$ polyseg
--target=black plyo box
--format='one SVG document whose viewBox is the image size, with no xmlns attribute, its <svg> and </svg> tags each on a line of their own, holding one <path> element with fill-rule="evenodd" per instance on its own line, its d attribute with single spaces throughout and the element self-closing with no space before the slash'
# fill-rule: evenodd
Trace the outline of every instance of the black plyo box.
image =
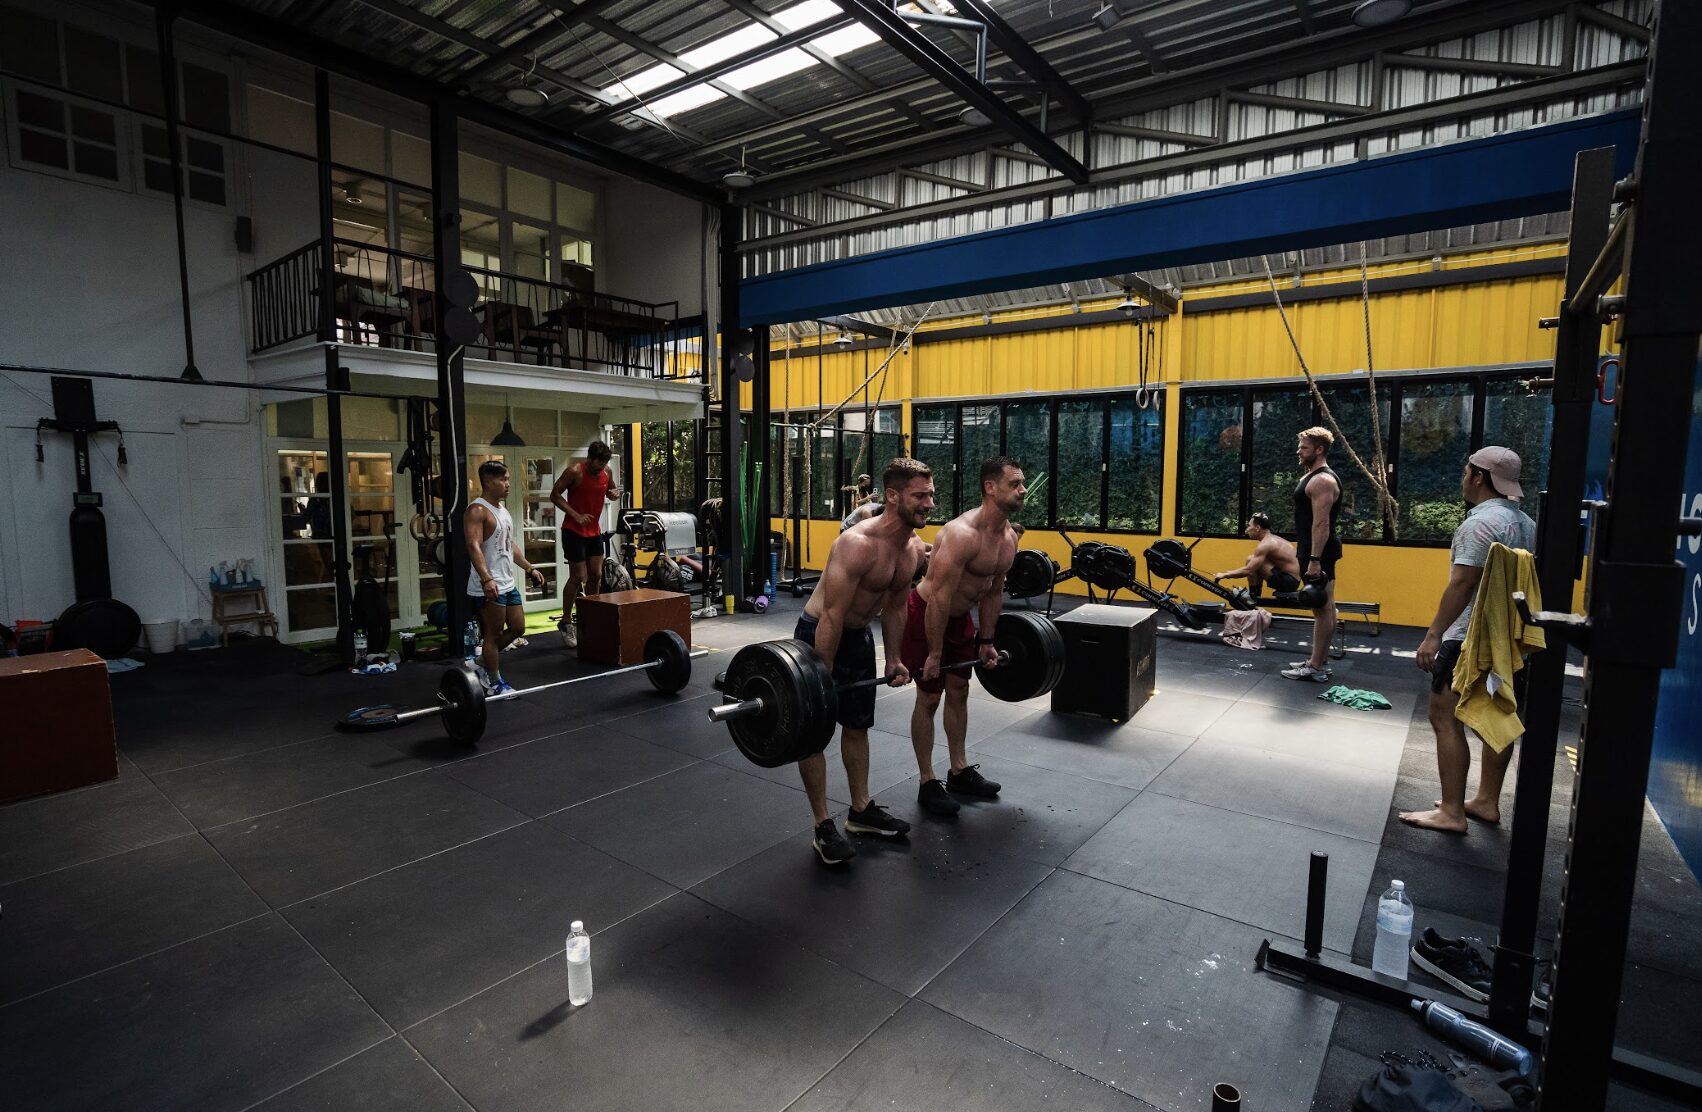
<svg viewBox="0 0 1702 1112">
<path fill-rule="evenodd" d="M 1054 619 L 1065 643 L 1066 663 L 1064 677 L 1052 694 L 1051 707 L 1054 712 L 1088 714 L 1123 723 L 1136 714 L 1154 693 L 1157 655 L 1156 611 L 1144 608 L 1087 604 Z"/>
</svg>

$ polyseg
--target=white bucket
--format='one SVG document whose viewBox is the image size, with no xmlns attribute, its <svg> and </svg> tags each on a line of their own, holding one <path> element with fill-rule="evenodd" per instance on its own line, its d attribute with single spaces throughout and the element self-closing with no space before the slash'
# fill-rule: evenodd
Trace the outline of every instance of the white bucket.
<svg viewBox="0 0 1702 1112">
<path fill-rule="evenodd" d="M 161 654 L 176 652 L 179 632 L 179 621 L 175 619 L 164 620 L 144 623 L 143 627 L 145 642 L 150 653 Z"/>
</svg>

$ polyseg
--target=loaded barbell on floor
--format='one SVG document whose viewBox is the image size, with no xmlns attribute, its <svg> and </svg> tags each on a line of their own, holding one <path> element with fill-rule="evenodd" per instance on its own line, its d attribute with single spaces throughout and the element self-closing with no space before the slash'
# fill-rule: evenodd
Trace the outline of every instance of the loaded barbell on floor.
<svg viewBox="0 0 1702 1112">
<path fill-rule="evenodd" d="M 709 709 L 709 720 L 727 724 L 738 749 L 748 759 L 761 767 L 778 767 L 821 752 L 830 743 L 837 720 L 837 701 L 841 691 L 892 683 L 891 674 L 838 687 L 829 669 L 809 645 L 796 639 L 755 643 L 739 650 L 729 665 L 721 691 L 730 701 Z M 950 666 L 946 670 L 973 668 L 984 690 L 1003 701 L 1021 701 L 1049 693 L 1062 679 L 1065 661 L 1063 640 L 1053 622 L 1029 611 L 1002 614 L 993 636 L 1000 663 L 991 669 L 973 661 Z"/>
<path fill-rule="evenodd" d="M 685 688 L 691 677 L 691 659 L 708 655 L 706 650 L 691 651 L 682 637 L 669 629 L 652 633 L 645 643 L 645 662 L 487 696 L 476 677 L 466 668 L 457 666 L 446 669 L 438 687 L 438 706 L 409 709 L 389 704 L 355 709 L 336 723 L 339 730 L 359 732 L 390 729 L 427 717 L 441 716 L 446 734 L 455 742 L 476 745 L 485 730 L 488 704 L 515 699 L 554 688 L 606 679 L 643 670 L 656 690 L 670 694 Z"/>
</svg>

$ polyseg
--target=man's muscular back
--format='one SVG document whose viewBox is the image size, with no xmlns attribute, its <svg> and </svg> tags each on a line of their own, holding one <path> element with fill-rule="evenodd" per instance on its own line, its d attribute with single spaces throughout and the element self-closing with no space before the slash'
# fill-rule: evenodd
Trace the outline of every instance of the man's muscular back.
<svg viewBox="0 0 1702 1112">
<path fill-rule="evenodd" d="M 933 607 L 941 602 L 938 596 L 942 590 L 950 590 L 948 610 L 954 618 L 973 610 L 989 590 L 1002 592 L 1005 575 L 1014 559 L 1018 544 L 1016 534 L 1007 521 L 992 527 L 982 525 L 980 507 L 948 522 L 937 535 L 927 573 L 918 589 L 924 601 Z"/>
</svg>

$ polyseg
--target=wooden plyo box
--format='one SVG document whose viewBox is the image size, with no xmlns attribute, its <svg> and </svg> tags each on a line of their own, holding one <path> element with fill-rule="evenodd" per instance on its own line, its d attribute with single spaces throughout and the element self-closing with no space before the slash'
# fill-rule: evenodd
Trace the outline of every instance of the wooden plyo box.
<svg viewBox="0 0 1702 1112">
<path fill-rule="evenodd" d="M 61 791 L 115 778 L 118 771 L 111 697 L 105 661 L 86 649 L 0 659 L 0 704 L 8 707 L 6 729 L 0 732 L 0 803 Z"/>
<path fill-rule="evenodd" d="M 577 602 L 578 654 L 582 660 L 616 666 L 643 663 L 645 641 L 656 631 L 666 629 L 675 631 L 690 645 L 690 598 L 685 594 L 646 588 L 582 596 Z"/>
</svg>

